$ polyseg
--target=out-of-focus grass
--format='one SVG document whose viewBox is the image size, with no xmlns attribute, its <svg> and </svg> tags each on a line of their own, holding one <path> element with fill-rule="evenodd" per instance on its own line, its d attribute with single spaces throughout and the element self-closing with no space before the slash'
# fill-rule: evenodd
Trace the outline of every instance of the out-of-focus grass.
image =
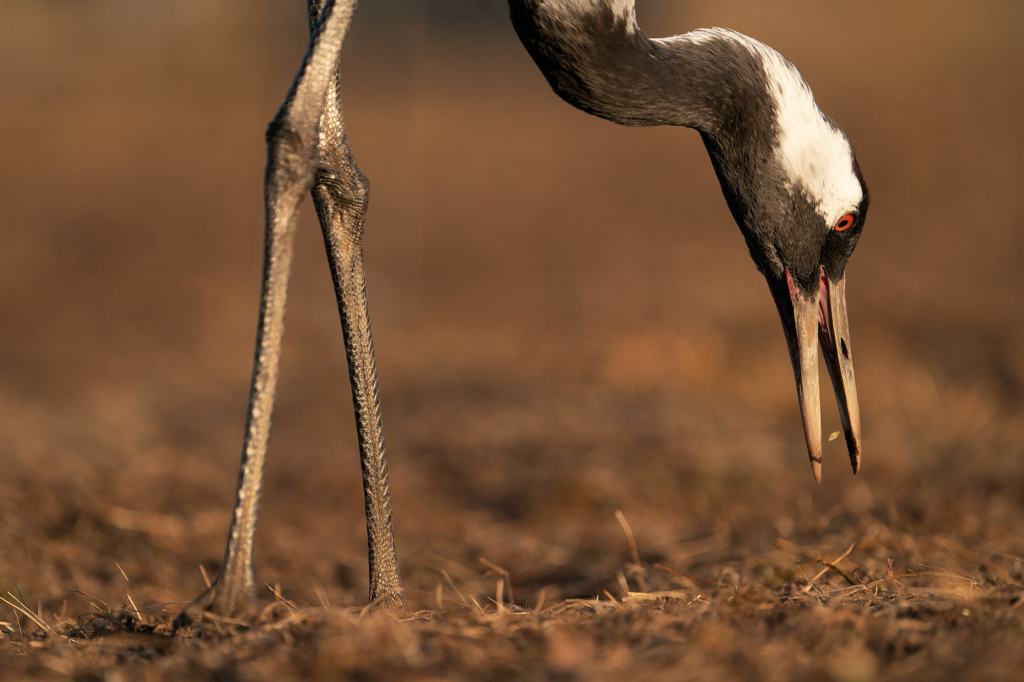
<svg viewBox="0 0 1024 682">
<path fill-rule="evenodd" d="M 148 608 L 132 596 L 131 582 L 122 582 L 118 607 L 81 594 L 90 611 L 71 619 L 64 614 L 83 609 L 65 604 L 59 617 L 30 607 L 23 596 L 10 594 L 4 599 L 18 614 L 2 626 L 6 668 L 22 674 L 91 676 L 113 668 L 128 676 L 270 678 L 357 676 L 385 679 L 461 679 L 566 676 L 600 679 L 729 679 L 740 678 L 856 680 L 905 677 L 937 679 L 1011 679 L 1022 661 L 1022 560 L 987 543 L 968 549 L 955 531 L 931 532 L 927 522 L 872 508 L 854 512 L 842 503 L 825 514 L 787 524 L 772 546 L 755 553 L 724 527 L 715 535 L 678 544 L 662 561 L 688 568 L 683 572 L 655 561 L 643 543 L 647 528 L 636 529 L 641 540 L 634 558 L 624 538 L 606 537 L 599 561 L 572 563 L 581 572 L 601 563 L 608 575 L 591 572 L 588 598 L 547 598 L 566 584 L 542 587 L 487 559 L 469 565 L 435 555 L 414 582 L 428 576 L 434 589 L 414 588 L 414 601 L 429 608 L 406 614 L 368 614 L 366 608 L 341 608 L 318 586 L 313 606 L 298 606 L 276 587 L 267 586 L 274 597 L 251 626 L 213 617 L 171 636 L 169 605 Z M 852 538 L 846 552 L 834 549 Z M 616 567 L 611 556 L 627 555 Z"/>
</svg>

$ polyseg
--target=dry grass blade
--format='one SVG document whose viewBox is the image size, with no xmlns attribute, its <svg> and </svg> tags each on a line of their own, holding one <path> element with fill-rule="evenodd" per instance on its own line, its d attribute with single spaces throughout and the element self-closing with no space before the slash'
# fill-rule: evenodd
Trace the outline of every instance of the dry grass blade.
<svg viewBox="0 0 1024 682">
<path fill-rule="evenodd" d="M 616 574 L 617 581 L 623 597 L 628 596 L 631 591 L 627 580 L 624 575 L 622 571 L 618 571 Z"/>
<path fill-rule="evenodd" d="M 298 609 L 297 605 L 293 602 L 283 597 L 280 590 L 280 585 L 278 584 L 272 587 L 271 585 L 265 584 L 266 587 L 271 594 L 273 594 L 277 601 L 287 606 L 291 612 L 297 611 Z"/>
<path fill-rule="evenodd" d="M 640 563 L 640 559 L 637 544 L 632 530 L 622 511 L 617 509 L 615 516 L 623 531 L 626 536 L 630 550 L 632 559 L 632 567 L 633 571 L 636 575 L 641 591 L 647 591 L 647 587 L 643 569 Z"/>
<path fill-rule="evenodd" d="M 320 583 L 314 583 L 314 592 L 317 598 L 317 600 L 324 612 L 327 612 L 331 607 L 328 597 L 323 587 Z"/>
<path fill-rule="evenodd" d="M 499 578 L 496 585 L 495 598 L 495 603 L 499 611 L 504 611 L 504 596 L 505 578 Z"/>
<path fill-rule="evenodd" d="M 449 585 L 459 597 L 462 603 L 466 608 L 470 608 L 470 604 L 466 597 L 456 584 L 446 569 L 442 569 L 441 574 Z"/>
<path fill-rule="evenodd" d="M 538 594 L 537 603 L 532 611 L 536 615 L 540 614 L 545 602 L 546 598 L 546 590 L 542 588 Z"/>
<path fill-rule="evenodd" d="M 199 569 L 207 589 L 209 589 L 213 586 L 207 572 L 203 564 L 199 564 Z"/>
<path fill-rule="evenodd" d="M 47 624 L 27 607 L 22 600 L 17 597 L 8 590 L 7 594 L 14 602 L 0 595 L 0 600 L 7 604 L 16 611 L 26 616 L 34 623 L 46 632 L 53 634 L 53 632 Z"/>
<path fill-rule="evenodd" d="M 933 570 L 927 571 L 920 571 L 908 570 L 908 574 L 922 576 L 934 576 L 952 579 L 969 583 L 973 586 L 980 585 L 974 577 L 969 577 L 958 573 L 952 570 L 926 564 L 920 564 L 921 566 Z"/>
<path fill-rule="evenodd" d="M 475 597 L 471 595 L 470 598 L 473 604 L 483 617 L 487 617 L 488 614 L 486 612 L 476 599 Z"/>
<path fill-rule="evenodd" d="M 903 587 L 902 585 L 894 574 L 894 563 L 893 559 L 889 558 L 887 560 L 887 572 L 883 579 L 891 581 L 898 595 L 902 596 L 903 592 Z"/>
<path fill-rule="evenodd" d="M 508 602 L 511 604 L 515 604 L 512 585 L 511 576 L 507 570 L 483 557 L 479 557 L 480 564 L 481 563 L 502 576 L 507 587 L 508 595 Z M 501 604 L 500 594 L 498 600 Z"/>
<path fill-rule="evenodd" d="M 852 585 L 858 584 L 850 578 L 844 573 L 837 568 L 837 564 L 847 557 L 855 547 L 856 543 L 852 543 L 844 553 L 832 561 L 825 563 L 825 567 L 812 577 L 804 587 L 799 591 L 802 593 L 807 593 L 813 588 L 817 580 L 821 578 L 827 571 L 834 570 L 838 573 Z"/>
<path fill-rule="evenodd" d="M 648 603 L 671 600 L 675 600 L 691 602 L 700 597 L 698 594 L 695 599 L 692 593 L 676 590 L 667 590 L 662 591 L 639 593 L 631 593 L 623 599 L 623 603 Z"/>
<path fill-rule="evenodd" d="M 110 612 L 109 604 L 101 599 L 90 596 L 76 587 L 71 587 L 69 591 L 77 594 L 98 613 L 105 614 L 109 614 Z M 102 602 L 104 606 L 102 607 L 96 602 Z"/>
<path fill-rule="evenodd" d="M 142 618 L 142 612 L 137 607 L 133 599 L 127 589 L 130 582 L 128 576 L 120 565 L 115 562 L 115 565 L 119 570 L 125 581 L 125 594 L 127 599 L 131 605 L 132 609 L 136 613 L 138 617 Z"/>
</svg>

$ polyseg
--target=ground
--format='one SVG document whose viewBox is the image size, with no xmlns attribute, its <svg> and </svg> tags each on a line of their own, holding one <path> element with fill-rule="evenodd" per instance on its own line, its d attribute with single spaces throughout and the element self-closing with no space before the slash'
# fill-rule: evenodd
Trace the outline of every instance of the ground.
<svg viewBox="0 0 1024 682">
<path fill-rule="evenodd" d="M 802 69 L 823 107 L 851 136 L 873 197 L 867 227 L 847 273 L 853 347 L 864 425 L 864 469 L 852 476 L 841 438 L 825 444 L 824 483 L 815 485 L 807 462 L 789 359 L 767 287 L 751 265 L 696 133 L 680 129 L 623 129 L 579 113 L 552 95 L 509 29 L 500 2 L 365 2 L 346 52 L 345 100 L 353 151 L 373 184 L 366 253 L 400 556 L 410 612 L 368 613 L 362 497 L 340 327 L 313 211 L 304 205 L 257 548 L 261 617 L 248 625 L 210 620 L 171 636 L 170 621 L 219 569 L 235 485 L 254 335 L 262 234 L 262 133 L 303 51 L 304 13 L 286 3 L 178 2 L 151 6 L 110 2 L 44 3 L 0 9 L 0 132 L 3 247 L 0 258 L 0 583 L 0 678 L 159 679 L 353 678 L 358 679 L 1013 679 L 1024 664 L 1024 355 L 1021 82 L 1020 7 L 1002 2 L 837 8 L 814 3 L 640 3 L 640 22 L 654 36 L 712 24 L 733 27 L 775 46 Z M 825 433 L 840 429 L 823 376 Z"/>
</svg>

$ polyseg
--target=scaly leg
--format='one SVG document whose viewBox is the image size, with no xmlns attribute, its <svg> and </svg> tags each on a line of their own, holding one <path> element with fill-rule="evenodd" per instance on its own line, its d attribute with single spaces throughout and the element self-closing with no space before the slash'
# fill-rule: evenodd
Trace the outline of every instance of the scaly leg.
<svg viewBox="0 0 1024 682">
<path fill-rule="evenodd" d="M 389 483 L 373 349 L 365 287 L 362 247 L 363 227 L 369 196 L 369 181 L 359 170 L 347 141 L 341 105 L 339 75 L 335 72 L 320 121 L 319 158 L 312 193 L 322 229 L 339 307 L 348 362 L 358 435 L 365 501 L 370 581 L 369 597 L 372 604 L 392 608 L 404 609 L 404 592 L 399 572 L 394 540 Z"/>
<path fill-rule="evenodd" d="M 243 450 L 235 506 L 222 568 L 211 587 L 178 616 L 175 625 L 182 625 L 206 609 L 223 616 L 241 615 L 255 606 L 254 545 L 256 521 L 277 379 L 292 253 L 292 241 L 299 202 L 312 185 L 318 164 L 319 126 L 328 90 L 332 87 L 341 49 L 357 0 L 327 0 L 323 3 L 310 0 L 311 41 L 300 69 L 282 106 L 267 129 L 268 159 L 265 177 L 265 247 L 258 332 Z"/>
</svg>

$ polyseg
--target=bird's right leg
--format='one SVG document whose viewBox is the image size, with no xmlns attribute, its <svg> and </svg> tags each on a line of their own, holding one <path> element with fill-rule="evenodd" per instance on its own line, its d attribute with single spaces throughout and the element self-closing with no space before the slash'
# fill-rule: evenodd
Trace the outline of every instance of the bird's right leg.
<svg viewBox="0 0 1024 682">
<path fill-rule="evenodd" d="M 310 190 L 317 167 L 319 124 L 327 93 L 332 84 L 343 41 L 357 0 L 326 0 L 313 27 L 309 49 L 285 100 L 267 130 L 268 159 L 265 177 L 265 244 L 261 298 L 255 357 L 236 501 L 223 564 L 219 574 L 209 589 L 179 615 L 176 626 L 186 623 L 206 610 L 222 616 L 241 615 L 255 607 L 254 543 L 257 514 L 271 421 L 284 325 L 288 281 L 292 257 L 292 242 L 298 207 L 303 195 Z"/>
</svg>

